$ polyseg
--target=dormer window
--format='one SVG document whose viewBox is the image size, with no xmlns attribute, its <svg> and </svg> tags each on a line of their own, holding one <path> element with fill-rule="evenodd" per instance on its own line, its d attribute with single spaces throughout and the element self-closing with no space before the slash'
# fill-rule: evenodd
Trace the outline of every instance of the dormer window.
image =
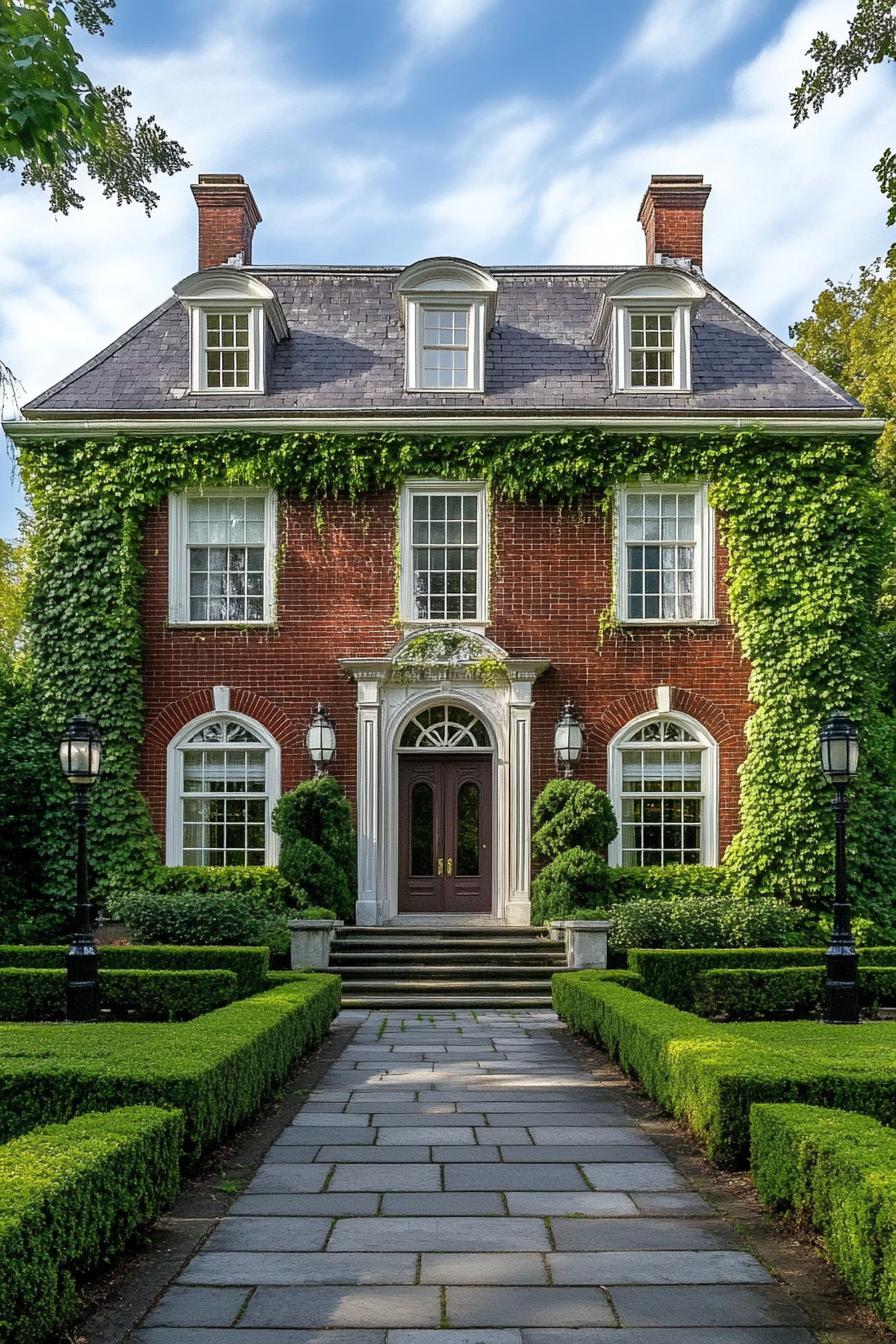
<svg viewBox="0 0 896 1344">
<path fill-rule="evenodd" d="M 610 284 L 605 291 L 597 325 L 598 336 L 607 341 L 615 388 L 616 393 L 689 392 L 692 386 L 691 357 L 691 317 L 706 293 L 696 276 L 671 266 L 660 266 L 629 272 Z"/>
<path fill-rule="evenodd" d="M 406 334 L 406 390 L 410 392 L 472 393 L 485 391 L 484 367 L 486 338 L 494 320 L 497 283 L 487 272 L 467 262 L 438 258 L 416 263 L 399 276 L 398 293 Z"/>
<path fill-rule="evenodd" d="M 248 276 L 237 267 L 227 266 L 200 271 L 174 288 L 190 317 L 190 383 L 192 392 L 215 394 L 261 393 L 265 392 L 267 364 L 271 346 L 288 336 L 288 328 L 279 302 L 269 287 L 254 276 Z"/>
</svg>

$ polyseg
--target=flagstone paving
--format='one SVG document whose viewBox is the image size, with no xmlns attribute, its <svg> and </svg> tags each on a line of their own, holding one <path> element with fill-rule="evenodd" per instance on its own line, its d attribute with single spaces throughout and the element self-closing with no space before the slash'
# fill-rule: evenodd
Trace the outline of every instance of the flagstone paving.
<svg viewBox="0 0 896 1344">
<path fill-rule="evenodd" d="M 565 1030 L 549 1010 L 346 1014 L 359 1029 L 293 1121 L 274 1143 L 251 1183 L 143 1322 L 132 1344 L 812 1344 L 805 1315 L 756 1258 L 740 1249 L 735 1233 L 694 1190 L 616 1098 L 609 1075 L 587 1070 L 565 1047 Z"/>
</svg>

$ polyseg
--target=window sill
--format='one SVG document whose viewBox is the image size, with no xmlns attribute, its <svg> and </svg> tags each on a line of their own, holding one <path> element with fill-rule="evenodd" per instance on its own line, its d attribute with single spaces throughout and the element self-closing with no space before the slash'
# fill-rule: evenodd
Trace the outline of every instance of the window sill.
<svg viewBox="0 0 896 1344">
<path fill-rule="evenodd" d="M 710 628 L 719 626 L 723 623 L 717 618 L 694 618 L 696 619 L 678 620 L 666 619 L 650 620 L 622 619 L 615 622 L 618 627 L 629 629 L 653 629 Z"/>
<path fill-rule="evenodd" d="M 235 630 L 263 630 L 268 631 L 277 629 L 277 623 L 273 621 L 264 621 L 242 622 L 237 621 L 203 622 L 197 622 L 170 620 L 167 623 L 167 628 L 172 629 L 197 630 L 214 630 L 218 629 Z"/>
<path fill-rule="evenodd" d="M 401 618 L 400 624 L 407 630 L 446 629 L 461 628 L 465 630 L 470 630 L 484 635 L 489 622 L 482 619 L 464 619 L 436 618 L 425 620 Z"/>
<path fill-rule="evenodd" d="M 264 395 L 264 388 L 259 387 L 253 388 L 242 388 L 191 388 L 188 395 L 204 397 L 221 396 L 243 396 Z"/>
<path fill-rule="evenodd" d="M 692 387 L 663 387 L 659 386 L 649 387 L 638 387 L 618 386 L 613 390 L 616 395 L 644 396 L 667 395 L 673 396 L 680 395 L 688 395 L 692 393 Z"/>
</svg>

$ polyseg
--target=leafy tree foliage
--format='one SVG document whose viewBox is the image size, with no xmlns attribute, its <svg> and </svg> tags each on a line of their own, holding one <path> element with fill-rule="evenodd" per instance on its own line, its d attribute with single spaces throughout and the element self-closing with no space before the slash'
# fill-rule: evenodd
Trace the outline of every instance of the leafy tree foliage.
<svg viewBox="0 0 896 1344">
<path fill-rule="evenodd" d="M 896 248 L 885 259 L 880 258 L 868 266 L 861 267 L 857 281 L 837 283 L 831 280 L 814 301 L 810 315 L 790 327 L 790 335 L 799 353 L 863 402 L 869 413 L 891 420 L 879 444 L 879 465 L 892 486 L 896 481 L 896 294 Z"/>
<path fill-rule="evenodd" d="M 896 58 L 896 6 L 892 0 L 859 0 L 849 25 L 846 40 L 840 43 L 827 32 L 818 31 L 807 53 L 815 65 L 804 71 L 800 85 L 789 94 L 794 124 L 798 126 L 812 114 L 820 111 L 829 93 L 841 96 L 857 78 L 871 67 Z M 874 169 L 882 192 L 889 201 L 888 224 L 896 224 L 896 155 L 890 148 L 886 148 Z"/>
<path fill-rule="evenodd" d="M 21 165 L 23 182 L 47 189 L 51 211 L 65 214 L 84 203 L 73 182 L 80 166 L 101 185 L 104 195 L 120 204 L 137 202 L 150 212 L 159 199 L 148 183 L 153 173 L 173 174 L 188 165 L 181 145 L 170 138 L 153 116 L 138 118 L 132 128 L 128 123 L 130 91 L 120 85 L 109 89 L 94 84 L 81 66 L 82 57 L 72 44 L 72 24 L 97 37 L 110 25 L 114 0 L 4 0 L 0 5 L 0 169 L 12 171 Z"/>
</svg>

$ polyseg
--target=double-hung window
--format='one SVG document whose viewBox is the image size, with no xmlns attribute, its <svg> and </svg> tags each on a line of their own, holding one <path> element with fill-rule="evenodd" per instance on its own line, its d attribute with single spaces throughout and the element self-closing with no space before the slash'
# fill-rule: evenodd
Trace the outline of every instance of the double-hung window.
<svg viewBox="0 0 896 1344">
<path fill-rule="evenodd" d="M 169 610 L 172 623 L 259 625 L 272 622 L 274 614 L 273 570 L 276 500 L 272 492 L 264 490 L 231 491 L 223 488 L 169 497 Z"/>
<path fill-rule="evenodd" d="M 258 866 L 276 861 L 276 844 L 271 825 L 271 811 L 279 791 L 279 752 L 276 743 L 260 725 L 242 716 L 208 715 L 186 727 L 169 746 L 167 863 L 191 866 Z"/>
<path fill-rule="evenodd" d="M 705 486 L 648 485 L 620 490 L 617 503 L 619 619 L 625 622 L 648 622 L 671 623 L 711 619 L 713 615 L 713 538 L 712 513 L 707 502 Z"/>
<path fill-rule="evenodd" d="M 668 311 L 653 312 L 645 311 L 631 311 L 628 316 L 629 324 L 629 380 L 632 389 L 671 388 L 675 386 L 675 313 Z"/>
<path fill-rule="evenodd" d="M 471 308 L 466 306 L 457 308 L 440 308 L 421 307 L 422 327 L 421 339 L 422 369 L 422 387 L 430 389 L 447 388 L 469 388 L 470 334 Z"/>
<path fill-rule="evenodd" d="M 230 389 L 251 389 L 253 385 L 253 361 L 251 316 L 249 312 L 209 312 L 203 314 L 205 325 L 204 362 L 205 368 L 205 386 L 207 390 Z"/>
<path fill-rule="evenodd" d="M 636 721 L 616 737 L 610 749 L 610 789 L 621 828 L 610 849 L 611 862 L 621 866 L 657 866 L 716 862 L 717 746 L 699 725 L 682 717 L 658 716 Z"/>
<path fill-rule="evenodd" d="M 401 595 L 402 619 L 414 622 L 485 622 L 487 609 L 486 536 L 487 523 L 485 489 L 476 483 L 408 483 L 404 488 L 401 507 Z"/>
</svg>

